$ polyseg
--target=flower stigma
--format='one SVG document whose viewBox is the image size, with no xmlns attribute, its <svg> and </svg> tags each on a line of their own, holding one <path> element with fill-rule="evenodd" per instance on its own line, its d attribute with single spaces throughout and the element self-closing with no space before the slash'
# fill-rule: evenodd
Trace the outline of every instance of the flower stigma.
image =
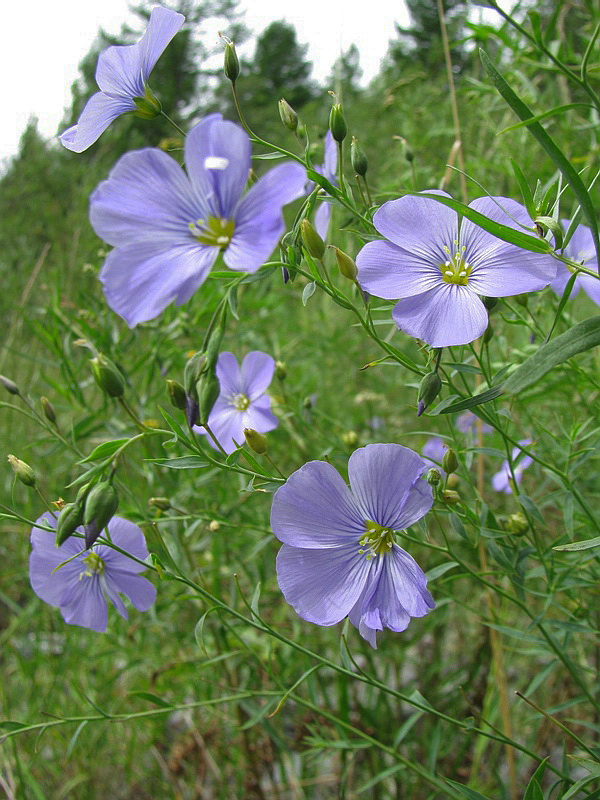
<svg viewBox="0 0 600 800">
<path fill-rule="evenodd" d="M 233 395 L 232 400 L 233 405 L 236 410 L 241 411 L 245 411 L 248 407 L 250 403 L 248 396 L 243 393 L 240 393 Z"/>
<path fill-rule="evenodd" d="M 466 246 L 459 247 L 458 241 L 454 241 L 454 253 L 446 246 L 443 248 L 449 258 L 443 263 L 439 265 L 443 280 L 446 283 L 456 284 L 466 286 L 468 283 L 468 278 L 473 268 L 465 261 L 464 255 Z"/>
<path fill-rule="evenodd" d="M 96 574 L 102 575 L 105 570 L 105 563 L 103 559 L 91 550 L 83 559 L 84 564 L 86 565 L 86 569 L 80 575 L 80 579 L 83 577 L 92 577 Z"/>
<path fill-rule="evenodd" d="M 235 220 L 209 216 L 207 220 L 199 219 L 194 222 L 189 223 L 189 230 L 197 241 L 204 245 L 211 246 L 217 246 L 223 249 L 228 246 L 233 236 L 235 225 Z"/>
<path fill-rule="evenodd" d="M 392 529 L 383 527 L 374 521 L 369 520 L 365 520 L 365 525 L 366 531 L 359 540 L 360 547 L 359 554 L 366 554 L 366 558 L 370 559 L 374 556 L 386 555 L 390 552 L 394 542 L 394 533 Z"/>
</svg>

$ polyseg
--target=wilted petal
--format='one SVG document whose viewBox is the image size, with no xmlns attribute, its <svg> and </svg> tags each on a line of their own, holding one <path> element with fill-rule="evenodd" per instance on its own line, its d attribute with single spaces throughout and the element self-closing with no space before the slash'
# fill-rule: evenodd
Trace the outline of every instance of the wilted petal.
<svg viewBox="0 0 600 800">
<path fill-rule="evenodd" d="M 469 287 L 456 284 L 441 283 L 439 286 L 420 295 L 400 300 L 394 308 L 392 315 L 399 328 L 405 332 L 426 342 L 435 348 L 469 343 L 482 335 L 488 324 L 487 311 L 479 298 Z"/>
<path fill-rule="evenodd" d="M 458 218 L 456 212 L 444 205 L 430 198 L 409 195 L 384 203 L 374 215 L 373 222 L 377 230 L 391 242 L 425 260 L 443 263 L 448 257 L 446 248 L 451 248 L 458 237 Z M 426 191 L 448 197 L 447 193 L 435 190 Z"/>
<path fill-rule="evenodd" d="M 349 460 L 348 469 L 351 490 L 359 505 L 365 519 L 373 521 L 384 527 L 399 531 L 423 516 L 431 507 L 433 502 L 431 489 L 425 481 L 419 481 L 427 488 L 423 491 L 413 490 L 413 485 L 426 470 L 426 466 L 420 456 L 408 448 L 395 444 L 372 444 L 354 451 Z M 406 506 L 410 496 L 410 513 L 406 513 Z"/>
<path fill-rule="evenodd" d="M 165 237 L 156 240 L 142 241 L 131 243 L 113 250 L 108 256 L 100 273 L 100 278 L 109 306 L 124 318 L 130 327 L 154 318 L 171 303 L 189 280 L 194 279 L 199 286 L 205 279 L 215 259 L 217 248 L 204 247 L 200 245 L 175 245 Z"/>
<path fill-rule="evenodd" d="M 120 246 L 141 240 L 153 240 L 157 235 L 167 235 L 173 244 L 190 244 L 194 241 L 189 229 L 189 223 L 195 223 L 199 213 L 189 181 L 181 168 L 173 158 L 156 148 L 148 148 L 128 153 L 121 157 L 110 173 L 108 179 L 99 184 L 90 197 L 90 220 L 93 228 L 100 237 L 113 246 Z"/>
<path fill-rule="evenodd" d="M 359 252 L 356 258 L 358 273 L 357 279 L 361 287 L 376 296 L 386 299 L 395 300 L 402 297 L 410 297 L 421 294 L 439 285 L 443 281 L 439 262 L 431 258 L 409 252 L 388 241 L 374 241 L 366 244 Z"/>
<path fill-rule="evenodd" d="M 185 161 L 189 177 L 198 196 L 206 206 L 206 212 L 223 219 L 233 219 L 237 205 L 248 179 L 251 162 L 251 147 L 249 137 L 242 128 L 232 122 L 223 120 L 221 114 L 212 114 L 206 117 L 191 130 L 185 140 Z"/>
<path fill-rule="evenodd" d="M 232 269 L 252 273 L 259 269 L 273 251 L 284 229 L 284 224 L 282 210 L 284 205 L 303 195 L 306 178 L 305 169 L 298 164 L 288 163 L 275 167 L 258 180 L 245 196 L 237 209 L 234 235 L 224 255 L 224 262 Z"/>
<path fill-rule="evenodd" d="M 371 563 L 365 556 L 358 553 L 358 548 L 354 544 L 322 550 L 306 549 L 290 546 L 284 544 L 277 557 L 277 580 L 286 600 L 304 619 L 319 625 L 327 626 L 335 624 L 344 618 L 357 601 L 371 572 Z"/>
<path fill-rule="evenodd" d="M 269 355 L 260 351 L 252 351 L 247 354 L 243 360 L 241 368 L 241 384 L 243 388 L 243 392 L 248 396 L 251 401 L 264 393 L 270 385 L 273 377 L 275 366 L 275 360 Z"/>
<path fill-rule="evenodd" d="M 68 149 L 80 154 L 95 142 L 114 119 L 125 113 L 137 110 L 133 101 L 125 97 L 115 97 L 106 95 L 102 92 L 98 92 L 89 98 L 79 118 L 78 123 L 64 131 L 59 137 L 62 144 Z"/>
<path fill-rule="evenodd" d="M 341 476 L 333 466 L 324 462 L 312 460 L 291 475 L 283 486 L 278 489 L 274 496 L 271 513 L 271 526 L 276 536 L 282 541 L 295 547 L 323 549 L 333 548 L 353 542 L 357 553 L 359 548 L 358 540 L 365 532 L 364 518 L 350 491 Z"/>
</svg>

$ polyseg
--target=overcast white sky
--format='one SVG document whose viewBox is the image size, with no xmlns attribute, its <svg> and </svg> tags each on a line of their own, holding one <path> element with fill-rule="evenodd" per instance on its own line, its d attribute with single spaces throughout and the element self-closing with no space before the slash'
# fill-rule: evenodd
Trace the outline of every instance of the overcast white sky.
<svg viewBox="0 0 600 800">
<path fill-rule="evenodd" d="M 70 85 L 77 77 L 79 63 L 88 51 L 100 26 L 110 33 L 117 33 L 124 22 L 136 20 L 129 11 L 130 0 L 32 0 L 24 6 L 8 0 L 0 0 L 3 33 L 0 51 L 0 74 L 2 78 L 2 122 L 0 126 L 0 162 L 17 151 L 20 136 L 31 116 L 38 116 L 40 133 L 48 137 L 54 136 L 65 110 L 70 104 Z M 285 18 L 297 28 L 299 42 L 310 44 L 309 57 L 314 66 L 313 77 L 322 80 L 328 75 L 337 56 L 354 42 L 359 48 L 365 81 L 374 76 L 387 49 L 388 41 L 395 36 L 395 20 L 405 25 L 408 20 L 403 0 L 368 0 L 363 12 L 352 11 L 350 0 L 241 0 L 239 7 L 246 10 L 245 23 L 257 34 L 273 20 Z M 209 42 L 217 40 L 217 29 L 206 33 Z"/>
</svg>

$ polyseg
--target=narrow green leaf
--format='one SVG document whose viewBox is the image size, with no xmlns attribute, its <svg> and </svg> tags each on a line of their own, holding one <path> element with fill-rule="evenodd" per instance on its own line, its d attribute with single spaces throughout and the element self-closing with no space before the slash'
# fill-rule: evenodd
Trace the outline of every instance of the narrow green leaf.
<svg viewBox="0 0 600 800">
<path fill-rule="evenodd" d="M 129 441 L 128 437 L 120 439 L 104 442 L 99 445 L 84 459 L 78 463 L 83 464 L 92 461 L 104 459 L 108 458 L 114 454 L 121 446 Z"/>
<path fill-rule="evenodd" d="M 546 769 L 548 758 L 544 758 L 541 762 L 532 777 L 526 789 L 523 800 L 544 800 L 544 796 L 540 784 Z"/>
<path fill-rule="evenodd" d="M 519 165 L 511 158 L 511 164 L 520 189 L 524 204 L 531 218 L 535 217 L 536 209 L 532 193 L 526 178 Z"/>
<path fill-rule="evenodd" d="M 546 119 L 550 117 L 559 115 L 567 111 L 577 107 L 589 109 L 593 107 L 589 104 L 579 103 L 571 103 L 556 107 L 547 111 L 543 112 L 528 119 L 521 121 L 499 131 L 498 135 L 500 135 L 524 127 L 529 126 L 536 122 Z"/>
<path fill-rule="evenodd" d="M 597 537 L 590 539 L 554 547 L 553 550 L 560 551 L 566 551 L 575 552 L 589 549 L 600 546 L 600 537 Z"/>
<path fill-rule="evenodd" d="M 166 701 L 161 697 L 149 692 L 141 691 L 136 691 L 129 693 L 129 697 L 135 697 L 143 699 L 148 701 L 159 707 L 164 708 L 171 708 L 172 704 Z"/>
<path fill-rule="evenodd" d="M 490 800 L 490 798 L 470 788 L 449 779 L 445 778 L 444 780 L 451 786 L 458 790 L 463 796 L 469 800 Z"/>
<path fill-rule="evenodd" d="M 502 394 L 502 388 L 498 387 L 494 387 L 474 396 L 452 403 L 439 412 L 438 413 L 446 414 L 466 410 L 475 406 L 486 403 L 496 398 Z"/>
<path fill-rule="evenodd" d="M 537 122 L 531 122 L 527 127 L 561 172 L 573 190 L 585 214 L 593 236 L 597 256 L 600 262 L 600 243 L 598 235 L 598 228 L 594 206 L 589 194 L 578 173 L 542 126 Z M 529 108 L 517 95 L 496 69 L 484 50 L 480 49 L 480 56 L 483 64 L 495 87 L 504 99 L 521 120 L 532 120 L 534 114 Z"/>
<path fill-rule="evenodd" d="M 600 344 L 600 316 L 596 316 L 579 323 L 564 333 L 542 346 L 519 367 L 511 375 L 504 383 L 501 388 L 502 392 L 509 395 L 514 395 L 519 393 L 524 389 L 534 384 L 553 368 L 579 353 L 587 350 Z"/>
<path fill-rule="evenodd" d="M 163 467 L 180 470 L 183 469 L 201 469 L 210 466 L 208 462 L 197 456 L 185 456 L 171 459 L 164 458 L 158 459 L 149 459 L 148 462 Z"/>
</svg>

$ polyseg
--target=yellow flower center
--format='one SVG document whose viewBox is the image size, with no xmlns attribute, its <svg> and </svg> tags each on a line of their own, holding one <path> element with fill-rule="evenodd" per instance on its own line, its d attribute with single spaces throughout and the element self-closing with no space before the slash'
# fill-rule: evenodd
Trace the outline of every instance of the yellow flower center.
<svg viewBox="0 0 600 800">
<path fill-rule="evenodd" d="M 102 575 L 105 570 L 105 562 L 95 552 L 91 551 L 82 559 L 86 566 L 85 571 L 81 573 L 80 578 L 85 577 L 93 577 L 94 574 Z"/>
<path fill-rule="evenodd" d="M 390 552 L 394 542 L 394 533 L 392 529 L 383 527 L 377 523 L 370 520 L 365 520 L 365 532 L 358 542 L 362 546 L 358 553 L 366 555 L 366 559 L 370 559 L 374 556 L 382 556 L 386 555 Z"/>
<path fill-rule="evenodd" d="M 468 278 L 473 268 L 464 259 L 465 246 L 459 247 L 458 242 L 454 241 L 455 248 L 453 253 L 448 247 L 444 246 L 444 249 L 448 256 L 447 260 L 439 265 L 442 276 L 444 282 L 466 286 L 468 283 Z"/>
<path fill-rule="evenodd" d="M 244 411 L 249 407 L 250 401 L 248 397 L 244 393 L 240 393 L 232 396 L 232 402 L 236 410 L 240 411 Z"/>
<path fill-rule="evenodd" d="M 235 225 L 234 220 L 227 219 L 211 216 L 209 216 L 207 220 L 199 219 L 194 222 L 189 223 L 189 227 L 190 231 L 196 240 L 204 245 L 211 246 L 217 246 L 223 249 L 228 246 L 233 236 Z"/>
</svg>

